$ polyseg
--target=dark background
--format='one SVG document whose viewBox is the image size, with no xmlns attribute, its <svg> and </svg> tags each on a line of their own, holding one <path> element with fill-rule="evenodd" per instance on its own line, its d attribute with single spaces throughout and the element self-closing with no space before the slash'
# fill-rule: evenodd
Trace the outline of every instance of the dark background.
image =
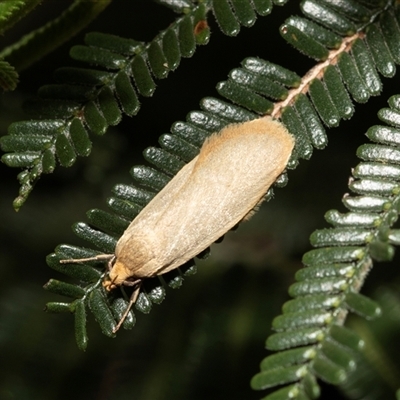
<svg viewBox="0 0 400 400">
<path fill-rule="evenodd" d="M 390 95 L 400 92 L 399 78 L 384 80 L 384 95 L 357 106 L 355 116 L 329 132 L 329 146 L 323 151 L 315 151 L 311 161 L 303 161 L 296 170 L 290 172 L 288 187 L 275 190 L 275 199 L 262 207 L 259 213 L 236 231 L 228 233 L 222 243 L 213 246 L 210 259 L 200 262 L 198 274 L 187 279 L 179 290 L 168 290 L 166 300 L 148 315 L 137 314 L 137 324 L 131 332 L 121 331 L 115 340 L 102 335 L 96 322 L 89 318 L 89 346 L 85 353 L 78 350 L 75 343 L 72 316 L 47 314 L 42 311 L 46 302 L 65 300 L 42 290 L 42 285 L 50 278 L 65 279 L 46 266 L 45 257 L 60 243 L 84 244 L 69 230 L 72 223 L 85 220 L 85 212 L 93 208 L 106 209 L 105 200 L 116 183 L 131 183 L 128 171 L 133 165 L 144 163 L 141 153 L 145 147 L 157 144 L 157 138 L 168 131 L 174 121 L 183 120 L 189 111 L 198 109 L 201 97 L 218 96 L 214 87 L 247 56 L 258 56 L 303 74 L 315 64 L 283 42 L 278 32 L 279 25 L 292 13 L 299 14 L 297 2 L 290 2 L 286 7 L 274 7 L 272 15 L 259 19 L 253 29 L 242 28 L 237 38 L 225 37 L 210 17 L 212 35 L 209 45 L 199 47 L 192 58 L 182 60 L 178 69 L 165 80 L 157 81 L 157 90 L 152 98 L 143 100 L 138 116 L 124 119 L 120 125 L 110 129 L 104 137 L 94 137 L 93 153 L 86 159 L 81 158 L 71 169 L 57 168 L 54 174 L 42 177 L 18 215 L 12 210 L 12 200 L 18 193 L 17 171 L 1 165 L 0 230 L 0 352 L 1 356 L 0 399 L 121 399 L 155 400 L 184 399 L 258 399 L 266 394 L 253 392 L 249 386 L 250 379 L 259 370 L 259 363 L 266 354 L 264 343 L 269 333 L 272 318 L 280 313 L 280 307 L 288 298 L 287 291 L 304 252 L 310 249 L 308 238 L 313 229 L 327 227 L 322 215 L 333 207 L 345 212 L 340 199 L 346 191 L 350 169 L 358 164 L 355 152 L 358 146 L 366 141 L 364 134 L 370 125 L 378 123 L 377 110 L 385 106 Z M 175 19 L 174 12 L 148 0 L 116 0 L 84 32 L 97 31 L 148 41 Z M 33 96 L 41 85 L 52 83 L 51 73 L 58 67 L 78 64 L 69 59 L 68 52 L 72 44 L 83 44 L 83 33 L 21 74 L 21 82 L 16 92 L 1 95 L 1 135 L 5 134 L 10 122 L 26 119 L 21 108 L 23 101 Z M 51 0 L 44 3 L 3 38 L 2 45 L 16 39 L 23 33 L 56 15 L 71 2 L 64 0 Z M 390 282 L 393 286 L 398 283 L 397 260 L 390 264 L 382 264 L 372 272 L 364 290 L 368 294 Z M 335 388 L 324 384 L 322 399 L 342 399 Z M 387 346 L 394 351 L 393 344 L 381 343 L 382 349 Z"/>
</svg>

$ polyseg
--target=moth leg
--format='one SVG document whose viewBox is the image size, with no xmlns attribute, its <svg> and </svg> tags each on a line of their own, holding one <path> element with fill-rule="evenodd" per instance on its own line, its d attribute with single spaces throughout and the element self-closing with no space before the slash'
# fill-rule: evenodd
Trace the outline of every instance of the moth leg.
<svg viewBox="0 0 400 400">
<path fill-rule="evenodd" d="M 58 261 L 62 264 L 73 263 L 78 263 L 90 261 L 104 261 L 108 260 L 109 262 L 108 261 L 109 269 L 116 255 L 112 254 L 100 254 L 95 256 L 86 258 L 76 259 L 65 259 Z"/>
<path fill-rule="evenodd" d="M 111 255 L 113 256 L 109 258 L 107 265 L 109 271 L 110 273 L 113 267 L 114 262 L 116 258 L 115 255 Z"/>
<path fill-rule="evenodd" d="M 113 333 L 116 333 L 119 329 L 125 320 L 128 314 L 132 307 L 135 303 L 136 302 L 139 295 L 142 281 L 141 279 L 137 279 L 139 280 L 131 281 L 125 281 L 123 284 L 126 286 L 135 286 L 136 284 L 136 287 L 131 295 L 129 303 L 121 318 L 116 326 L 113 330 Z"/>
</svg>

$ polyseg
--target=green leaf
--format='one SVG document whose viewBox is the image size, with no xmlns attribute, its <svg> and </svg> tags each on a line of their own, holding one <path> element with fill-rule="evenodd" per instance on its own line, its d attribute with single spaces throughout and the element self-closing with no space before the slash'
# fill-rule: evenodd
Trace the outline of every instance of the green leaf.
<svg viewBox="0 0 400 400">
<path fill-rule="evenodd" d="M 312 367 L 315 373 L 324 381 L 332 384 L 337 385 L 345 381 L 346 377 L 346 371 L 333 362 L 323 356 L 318 356 L 313 360 Z"/>
<path fill-rule="evenodd" d="M 302 366 L 291 366 L 291 367 L 271 369 L 267 371 L 263 371 L 257 374 L 252 378 L 251 383 L 251 387 L 256 390 L 261 390 L 269 388 L 278 385 L 282 385 L 288 383 L 295 382 L 301 378 L 305 373 L 307 369 Z"/>
<path fill-rule="evenodd" d="M 99 324 L 103 333 L 109 337 L 115 337 L 114 330 L 116 326 L 116 321 L 106 299 L 102 293 L 103 292 L 99 289 L 92 291 L 89 296 L 89 305 L 90 309 L 94 316 L 96 320 Z"/>
<path fill-rule="evenodd" d="M 266 346 L 269 350 L 281 350 L 290 348 L 294 347 L 307 345 L 315 343 L 323 339 L 324 335 L 323 330 L 316 328 L 306 328 L 302 329 L 298 329 L 295 331 L 290 331 L 277 333 L 273 334 L 267 339 Z"/>
<path fill-rule="evenodd" d="M 121 320 L 126 310 L 129 305 L 129 302 L 121 298 L 118 298 L 113 301 L 111 306 L 111 310 L 116 320 L 119 321 Z M 127 330 L 130 330 L 135 326 L 136 320 L 134 313 L 130 310 L 123 322 L 122 327 Z"/>
<path fill-rule="evenodd" d="M 66 296 L 80 299 L 81 298 L 85 295 L 85 292 L 81 287 L 63 282 L 56 280 L 52 279 L 47 283 L 45 284 L 44 289 L 54 293 Z"/>
<path fill-rule="evenodd" d="M 303 13 L 311 19 L 332 30 L 342 36 L 350 36 L 355 33 L 356 29 L 355 25 L 350 21 L 346 18 L 340 14 L 336 12 L 331 8 L 317 0 L 306 0 L 301 2 L 301 8 Z"/>
<path fill-rule="evenodd" d="M 108 6 L 111 0 L 94 1 L 76 0 L 61 15 L 48 23 L 24 36 L 17 42 L 7 47 L 1 51 L 0 57 L 6 59 L 10 64 L 14 65 L 17 71 L 21 71 L 33 64 L 68 40 L 89 24 L 92 20 Z M 37 0 L 20 1 L 8 0 L 1 3 L 4 8 L 4 3 L 24 3 L 25 9 L 19 14 L 17 18 L 21 17 L 24 13 L 29 11 L 41 1 Z M 14 23 L 13 18 L 9 18 L 7 23 Z M 2 29 L 9 27 L 3 25 Z"/>
<path fill-rule="evenodd" d="M 314 105 L 323 122 L 329 127 L 333 127 L 338 125 L 340 121 L 340 117 L 339 113 L 334 104 L 326 88 L 322 82 L 318 79 L 315 79 L 311 82 L 309 90 L 309 94 Z"/>
<path fill-rule="evenodd" d="M 295 364 L 301 364 L 314 358 L 316 354 L 316 352 L 312 346 L 309 346 L 296 349 L 292 349 L 277 353 L 269 356 L 263 359 L 260 365 L 261 370 L 267 370 L 273 368 L 279 368 Z"/>
<path fill-rule="evenodd" d="M 42 0 L 8 0 L 0 3 L 0 31 L 2 34 L 30 12 L 38 5 L 40 4 Z"/>
<path fill-rule="evenodd" d="M 10 91 L 14 90 L 17 86 L 19 80 L 19 76 L 17 72 L 14 67 L 7 62 L 5 61 L 0 60 L 0 86 L 3 90 L 4 91 Z"/>
<path fill-rule="evenodd" d="M 294 47 L 304 54 L 318 61 L 322 61 L 328 58 L 329 52 L 323 45 L 312 37 L 302 31 L 288 22 L 280 27 L 280 33 L 283 38 Z"/>
<path fill-rule="evenodd" d="M 79 349 L 85 351 L 87 347 L 88 341 L 86 326 L 86 313 L 84 301 L 80 300 L 75 302 L 74 301 L 75 327 L 75 338 Z"/>
<path fill-rule="evenodd" d="M 227 35 L 232 36 L 236 36 L 240 30 L 240 26 L 237 20 L 233 11 L 230 6 L 229 2 L 226 0 L 221 0 L 219 1 L 213 1 L 213 11 L 216 19 L 222 31 Z"/>
<path fill-rule="evenodd" d="M 330 330 L 330 336 L 336 341 L 352 350 L 356 351 L 360 351 L 364 347 L 365 343 L 357 334 L 349 329 L 342 326 L 337 325 L 333 325 Z"/>
</svg>

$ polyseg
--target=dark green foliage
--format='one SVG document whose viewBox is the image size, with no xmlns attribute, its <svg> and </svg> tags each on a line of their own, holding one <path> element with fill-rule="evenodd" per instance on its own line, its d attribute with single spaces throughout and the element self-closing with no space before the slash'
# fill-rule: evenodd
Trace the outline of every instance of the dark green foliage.
<svg viewBox="0 0 400 400">
<path fill-rule="evenodd" d="M 286 20 L 284 27 L 286 26 L 295 28 L 299 31 L 306 35 L 305 39 L 313 39 L 315 43 L 319 43 L 325 50 L 321 51 L 326 51 L 326 48 L 331 49 L 337 49 L 340 45 L 342 40 L 341 37 L 330 30 L 323 28 L 322 26 L 304 18 L 298 17 L 293 16 Z"/>
<path fill-rule="evenodd" d="M 352 50 L 356 65 L 360 75 L 371 95 L 379 95 L 382 88 L 382 84 L 373 62 L 372 58 L 363 40 L 356 40 L 353 45 Z"/>
<path fill-rule="evenodd" d="M 325 147 L 327 143 L 327 137 L 325 131 L 316 111 L 312 106 L 309 99 L 304 94 L 299 94 L 296 100 L 295 104 L 295 108 L 301 119 L 301 120 L 306 121 L 305 126 L 309 139 L 314 147 L 318 149 L 321 149 Z"/>
<path fill-rule="evenodd" d="M 290 287 L 289 294 L 296 299 L 288 301 L 283 307 L 283 314 L 274 319 L 273 328 L 278 332 L 268 338 L 267 347 L 272 350 L 286 350 L 270 357 L 285 360 L 284 365 L 279 367 L 279 378 L 274 378 L 275 365 L 267 363 L 261 366 L 262 371 L 254 377 L 252 384 L 254 388 L 260 389 L 296 381 L 299 389 L 303 386 L 302 375 L 298 373 L 296 379 L 289 378 L 293 371 L 298 371 L 299 359 L 302 363 L 304 370 L 314 374 L 326 382 L 337 385 L 345 381 L 349 372 L 355 370 L 357 352 L 363 344 L 355 334 L 341 326 L 347 309 L 358 314 L 367 319 L 373 319 L 381 315 L 381 309 L 377 303 L 357 292 L 372 265 L 372 260 L 383 261 L 391 260 L 394 253 L 390 235 L 391 227 L 397 219 L 399 198 L 397 166 L 398 162 L 397 155 L 400 134 L 398 121 L 400 97 L 396 95 L 389 100 L 390 108 L 381 110 L 379 114 L 392 127 L 382 126 L 373 126 L 366 135 L 375 143 L 361 146 L 357 154 L 365 161 L 356 167 L 349 186 L 352 191 L 360 195 L 355 202 L 351 202 L 352 196 L 347 196 L 345 205 L 350 209 L 349 213 L 343 215 L 334 210 L 327 212 L 326 219 L 335 227 L 314 231 L 310 238 L 311 244 L 319 249 L 309 251 L 303 258 L 305 269 L 299 271 L 296 275 L 297 282 Z M 303 358 L 305 354 L 313 354 L 309 359 Z M 381 154 L 387 149 L 386 156 Z"/>
<path fill-rule="evenodd" d="M 396 63 L 400 63 L 400 34 L 396 17 L 391 11 L 389 11 L 381 15 L 380 25 L 382 32 L 388 47 Z"/>
<path fill-rule="evenodd" d="M 395 62 L 391 53 L 386 45 L 385 40 L 383 36 L 381 31 L 377 25 L 371 24 L 373 25 L 368 26 L 367 31 L 366 41 L 368 45 L 375 63 L 376 67 L 381 74 L 386 77 L 392 77 L 395 73 L 396 69 Z"/>
<path fill-rule="evenodd" d="M 20 38 L 17 42 L 3 49 L 0 54 L 0 58 L 4 58 L 20 72 L 39 60 L 75 35 L 85 27 L 105 9 L 110 4 L 111 0 L 95 1 L 75 0 L 59 16 Z M 2 3 L 2 15 L 0 15 L 0 31 L 4 31 L 14 24 L 28 12 L 42 1 L 36 0 L 10 0 Z"/>
<path fill-rule="evenodd" d="M 354 99 L 358 102 L 362 103 L 368 101 L 370 94 L 360 75 L 360 74 L 355 64 L 355 60 L 347 53 L 342 53 L 339 60 L 338 66 L 339 70 L 350 93 Z"/>
<path fill-rule="evenodd" d="M 101 33 L 86 34 L 85 45 L 74 46 L 71 50 L 71 57 L 92 66 L 97 69 L 63 68 L 56 72 L 55 76 L 62 83 L 43 87 L 39 91 L 39 95 L 43 100 L 30 104 L 31 111 L 35 116 L 59 118 L 57 129 L 52 131 L 49 140 L 41 144 L 39 140 L 34 140 L 29 148 L 29 142 L 24 141 L 27 149 L 24 153 L 16 140 L 9 140 L 9 136 L 3 137 L 3 149 L 8 152 L 3 158 L 7 165 L 25 167 L 20 194 L 14 204 L 16 210 L 23 204 L 41 174 L 53 172 L 56 158 L 62 166 L 70 166 L 75 162 L 77 154 L 87 156 L 90 152 L 91 146 L 89 134 L 104 134 L 109 126 L 119 123 L 122 117 L 121 111 L 129 115 L 135 115 L 140 107 L 138 96 L 150 96 L 154 93 L 155 85 L 152 75 L 156 78 L 165 78 L 171 70 L 176 68 L 181 57 L 189 57 L 193 55 L 197 42 L 203 44 L 208 43 L 209 35 L 206 20 L 208 8 L 204 5 L 197 6 L 192 4 L 186 15 L 182 17 L 148 44 Z M 10 129 L 10 135 L 19 135 L 30 128 L 22 126 L 36 124 L 39 128 L 41 121 L 22 121 Z M 197 32 L 194 28 L 199 21 L 205 21 L 205 26 Z M 54 156 L 49 158 L 49 152 Z"/>
<path fill-rule="evenodd" d="M 293 158 L 298 158 L 309 159 L 312 154 L 312 147 L 311 143 L 304 121 L 301 121 L 298 114 L 296 112 L 294 107 L 290 106 L 283 110 L 282 117 L 282 121 L 288 129 L 296 138 L 296 143 L 294 151 L 295 157 Z M 292 165 L 295 166 L 296 164 Z"/>
<path fill-rule="evenodd" d="M 0 87 L 1 87 L 3 91 L 7 91 L 14 90 L 16 87 L 18 83 L 18 79 L 19 77 L 17 72 L 14 67 L 7 62 L 5 61 L 0 60 Z"/>
<path fill-rule="evenodd" d="M 219 93 L 240 106 L 212 98 L 205 98 L 201 104 L 202 111 L 189 112 L 186 122 L 177 122 L 171 126 L 171 133 L 160 136 L 160 148 L 151 147 L 144 151 L 144 158 L 158 169 L 134 166 L 131 174 L 140 186 L 116 185 L 113 190 L 114 196 L 108 202 L 113 213 L 92 209 L 87 215 L 92 226 L 80 222 L 73 229 L 78 236 L 90 242 L 104 253 L 113 254 L 116 242 L 129 223 L 154 196 L 153 190 L 158 191 L 188 162 L 196 156 L 205 138 L 229 123 L 245 121 L 273 109 L 273 99 L 286 100 L 290 90 L 299 86 L 301 78 L 291 71 L 261 59 L 247 58 L 242 63 L 242 67 L 231 71 L 228 80 L 217 85 Z M 382 240 L 374 240 L 370 230 L 365 230 L 365 218 L 357 217 L 360 207 L 365 211 L 379 212 L 386 208 L 386 199 L 378 196 L 390 195 L 395 188 L 387 183 L 363 181 L 351 183 L 351 188 L 363 197 L 345 199 L 345 203 L 353 211 L 347 216 L 339 216 L 332 211 L 329 218 L 345 225 L 331 230 L 316 231 L 310 239 L 315 246 L 337 246 L 312 251 L 305 255 L 304 262 L 316 274 L 291 286 L 290 293 L 297 298 L 284 307 L 285 315 L 275 320 L 274 327 L 280 332 L 269 338 L 268 347 L 276 349 L 319 343 L 325 336 L 325 325 L 333 322 L 332 311 L 344 304 L 352 310 L 371 318 L 380 311 L 371 302 L 352 292 L 348 279 L 356 272 L 355 263 L 360 268 L 369 264 L 361 261 L 367 256 L 364 246 L 368 242 L 372 254 L 381 259 L 392 253 Z M 324 148 L 328 142 L 322 125 L 337 126 L 342 118 L 349 118 L 354 111 L 349 94 L 357 101 L 365 101 L 368 97 L 380 93 L 380 80 L 365 65 L 373 66 L 373 60 L 366 45 L 358 38 L 351 53 L 343 53 L 337 66 L 329 66 L 323 79 L 314 79 L 309 85 L 309 97 L 301 93 L 282 113 L 282 120 L 296 139 L 295 150 L 288 167 L 295 168 L 299 158 L 310 159 L 313 147 Z M 85 61 L 111 69 L 121 69 L 114 80 L 118 103 L 126 113 L 135 114 L 138 110 L 136 89 L 140 95 L 150 96 L 155 88 L 152 74 L 158 79 L 166 76 L 165 64 L 171 59 L 174 69 L 177 65 L 178 43 L 183 55 L 190 56 L 194 47 L 189 30 L 193 30 L 193 22 L 187 15 L 177 31 L 169 29 L 163 36 L 163 43 L 169 43 L 171 52 L 163 52 L 159 42 L 154 41 L 147 47 L 149 52 L 143 52 L 145 45 L 132 41 L 96 34 L 87 35 L 87 44 L 91 45 L 91 53 L 86 53 L 79 48 L 75 50 L 76 56 L 85 57 Z M 109 124 L 118 122 L 121 116 L 111 89 L 105 86 L 97 100 L 87 102 L 84 109 L 85 124 L 75 117 L 73 124 L 74 139 L 83 154 L 87 153 L 88 142 L 87 133 L 79 143 L 79 132 L 86 133 L 86 128 L 99 134 L 103 133 Z M 106 335 L 110 335 L 119 315 L 113 310 L 113 294 L 109 299 L 100 286 L 103 274 L 96 275 L 84 289 L 91 309 Z M 161 286 L 154 278 L 146 282 L 135 305 L 138 310 L 148 314 L 153 302 L 158 304 L 165 296 L 164 281 L 169 287 L 178 288 L 182 283 L 182 271 L 172 271 L 161 279 Z M 324 52 L 339 46 L 339 35 L 305 19 L 293 17 L 286 23 L 308 37 L 317 37 L 318 46 L 326 46 Z M 346 368 L 336 368 L 327 356 L 333 344 L 313 361 L 305 376 L 313 373 L 329 382 L 342 382 Z M 63 69 L 58 73 L 76 81 L 85 80 L 86 70 Z M 113 80 L 113 76 L 108 74 L 89 75 L 95 87 Z M 51 259 L 77 258 L 70 252 L 66 258 L 58 249 L 49 259 L 49 265 L 60 269 Z M 131 69 L 125 70 L 122 54 L 138 54 L 131 61 Z M 270 382 L 290 382 L 291 378 L 284 372 L 276 375 Z M 376 219 L 373 215 L 366 223 L 376 228 Z M 120 56 L 107 56 L 116 46 Z M 226 28 L 233 29 L 233 20 L 229 16 Z M 73 153 L 68 157 L 60 158 L 66 164 L 71 162 Z M 67 149 L 66 139 L 59 139 L 62 146 Z M 229 3 L 220 3 L 218 7 L 228 7 Z M 311 2 L 304 2 L 303 7 L 310 7 Z M 287 178 L 282 177 L 282 185 L 287 184 Z M 350 292 L 345 299 L 341 292 Z M 124 298 L 117 296 L 119 302 Z"/>
<path fill-rule="evenodd" d="M 256 14 L 265 15 L 271 11 L 271 1 L 259 0 L 254 3 L 247 1 L 225 1 L 198 3 L 189 1 L 164 3 L 175 11 L 184 14 L 173 24 L 154 38 L 149 44 L 102 33 L 88 33 L 85 38 L 85 44 L 72 47 L 70 54 L 73 59 L 90 65 L 96 69 L 70 68 L 62 68 L 55 73 L 56 78 L 60 83 L 43 87 L 38 91 L 42 100 L 30 104 L 30 111 L 35 117 L 50 118 L 55 116 L 61 119 L 62 128 L 52 133 L 52 137 L 45 147 L 35 140 L 25 153 L 21 153 L 20 147 L 5 137 L 2 140 L 2 148 L 8 153 L 2 158 L 7 165 L 25 168 L 18 198 L 14 201 L 14 208 L 19 209 L 25 201 L 41 174 L 53 172 L 58 161 L 63 166 L 71 166 L 76 160 L 77 156 L 88 156 L 91 150 L 90 134 L 104 134 L 110 125 L 117 125 L 120 121 L 123 113 L 132 116 L 140 110 L 139 96 L 152 96 L 156 87 L 155 79 L 163 79 L 178 66 L 182 57 L 191 57 L 194 53 L 196 45 L 208 43 L 210 35 L 207 19 L 209 11 L 213 11 L 223 31 L 234 36 L 240 31 L 240 25 L 249 27 L 255 23 Z M 271 111 L 272 103 L 252 91 L 256 87 L 262 94 L 282 99 L 286 94 L 266 77 L 253 76 L 253 87 L 250 91 L 233 82 L 221 83 L 220 91 L 225 97 L 258 113 Z M 25 120 L 10 130 L 11 135 L 20 135 L 19 126 L 33 123 Z"/>
<path fill-rule="evenodd" d="M 164 149 L 150 148 L 144 151 L 145 159 L 164 171 L 164 173 L 145 166 L 132 168 L 131 175 L 143 187 L 147 187 L 158 191 L 168 183 L 170 175 L 174 175 L 185 163 L 195 157 L 199 149 L 197 145 L 190 144 L 188 140 L 192 134 L 193 128 L 197 132 L 203 132 L 203 140 L 212 132 L 231 122 L 244 121 L 249 119 L 253 116 L 245 110 L 213 98 L 206 98 L 202 104 L 203 108 L 209 111 L 197 111 L 189 114 L 187 123 L 179 122 L 174 124 L 171 129 L 172 134 L 166 134 L 160 137 L 160 143 Z M 90 242 L 105 253 L 112 254 L 115 246 L 116 240 L 123 232 L 127 225 L 152 198 L 155 194 L 143 188 L 126 185 L 116 185 L 113 190 L 114 197 L 107 202 L 115 215 L 99 210 L 92 210 L 87 213 L 91 226 L 84 223 L 75 224 L 74 231 L 78 236 Z M 86 253 L 84 249 L 63 245 L 56 249 L 56 252 L 48 257 L 48 265 L 62 272 L 67 265 L 69 275 L 77 273 L 76 278 L 91 283 L 83 288 L 86 300 L 81 301 L 84 305 L 88 304 L 106 335 L 111 335 L 112 330 L 116 323 L 118 314 L 112 311 L 112 297 L 107 299 L 101 286 L 103 275 L 98 274 L 95 268 L 91 269 L 86 265 L 87 270 L 81 270 L 86 275 L 79 278 L 79 271 L 84 267 L 78 264 L 60 264 L 59 261 L 70 258 L 78 258 L 93 257 L 95 253 Z M 150 279 L 146 281 L 135 306 L 140 312 L 149 313 L 153 303 L 158 304 L 162 301 L 165 295 L 164 282 L 173 289 L 181 286 L 184 276 L 189 276 L 194 272 L 193 263 L 189 263 L 178 271 L 173 271 L 163 276 L 160 283 L 154 283 L 158 279 Z M 72 290 L 61 290 L 57 292 L 69 296 Z M 81 332 L 83 328 L 81 322 L 78 326 Z M 93 275 L 85 276 L 93 270 Z M 97 264 L 102 260 L 91 262 Z M 52 310 L 54 312 L 56 308 L 49 306 Z M 81 316 L 79 321 L 84 321 Z M 52 286 L 46 287 L 51 290 Z M 79 338 L 84 334 L 80 333 Z"/>
<path fill-rule="evenodd" d="M 353 100 L 360 103 L 380 94 L 382 85 L 378 72 L 387 78 L 393 76 L 400 58 L 400 14 L 398 6 L 365 0 L 360 3 L 352 0 L 330 1 L 301 1 L 301 8 L 306 17 L 290 17 L 281 28 L 281 35 L 294 47 L 317 61 L 335 59 L 304 77 L 271 62 L 250 56 L 228 74 L 227 80 L 217 84 L 217 91 L 225 100 L 208 96 L 200 102 L 200 110 L 190 111 L 185 121 L 174 122 L 169 132 L 159 136 L 159 147 L 146 148 L 143 153 L 148 165 L 132 166 L 131 173 L 136 185 L 116 184 L 107 203 L 109 211 L 93 209 L 87 213 L 88 223 L 79 222 L 73 226 L 74 233 L 97 250 L 61 244 L 47 259 L 48 266 L 76 280 L 74 284 L 51 280 L 45 285 L 45 290 L 72 298 L 70 303 L 50 302 L 45 309 L 50 312 L 74 314 L 76 339 L 79 349 L 87 348 L 87 308 L 92 313 L 106 337 L 114 337 L 116 325 L 127 308 L 132 288 L 123 288 L 108 292 L 102 286 L 118 240 L 131 221 L 183 166 L 197 155 L 207 137 L 230 123 L 247 121 L 269 113 L 281 119 L 297 142 L 287 169 L 294 169 L 302 159 L 310 159 L 314 148 L 323 149 L 328 142 L 324 126 L 335 127 L 354 114 Z M 349 310 L 371 320 L 381 315 L 381 310 L 376 302 L 358 293 L 374 261 L 392 260 L 395 246 L 400 243 L 400 233 L 392 228 L 400 210 L 400 148 L 400 96 L 390 98 L 389 107 L 380 111 L 379 116 L 388 126 L 374 126 L 366 133 L 372 142 L 359 147 L 357 154 L 363 161 L 354 169 L 349 188 L 354 194 L 344 196 L 343 202 L 350 212 L 343 214 L 333 209 L 326 213 L 326 219 L 333 227 L 314 231 L 309 240 L 315 248 L 303 256 L 305 268 L 296 273 L 296 282 L 288 290 L 293 299 L 284 304 L 281 315 L 274 319 L 273 328 L 276 332 L 267 339 L 266 348 L 279 352 L 265 358 L 250 385 L 257 390 L 286 385 L 263 399 L 317 399 L 321 392 L 316 379 L 342 386 L 355 370 L 363 340 L 343 325 Z M 87 34 L 84 45 L 72 47 L 71 56 L 93 68 L 63 68 L 56 71 L 57 84 L 44 86 L 38 91 L 42 100 L 31 105 L 32 114 L 46 119 L 17 122 L 11 125 L 7 136 L 2 137 L 3 160 L 7 165 L 26 169 L 19 175 L 21 191 L 14 204 L 17 209 L 23 204 L 40 174 L 53 172 L 57 163 L 66 167 L 74 164 L 78 156 L 89 156 L 92 145 L 90 134 L 104 135 L 110 125 L 117 125 L 125 114 L 134 116 L 140 110 L 140 97 L 153 96 L 158 79 L 163 79 L 178 67 L 182 57 L 192 57 L 198 44 L 207 44 L 210 33 L 207 22 L 208 11 L 213 12 L 222 31 L 231 36 L 238 35 L 241 26 L 251 27 L 258 16 L 271 12 L 272 2 L 268 0 L 216 0 L 207 2 L 159 0 L 180 15 L 172 25 L 148 43 L 97 33 Z M 148 313 L 165 299 L 166 288 L 179 288 L 186 277 L 196 272 L 196 266 L 192 260 L 184 266 L 159 277 L 144 281 L 134 308 L 143 313 Z M 137 320 L 131 309 L 122 327 L 131 330 Z M 286 173 L 276 181 L 276 186 L 283 187 L 289 181 Z M 98 257 L 81 263 L 59 261 L 89 257 Z M 285 102 L 276 115 L 277 101 Z M 272 198 L 272 188 L 265 197 Z M 347 37 L 357 32 L 359 37 Z"/>
<path fill-rule="evenodd" d="M 333 109 L 339 113 L 340 118 L 347 119 L 351 117 L 354 112 L 354 108 L 349 95 L 346 90 L 338 70 L 333 66 L 328 66 L 325 71 L 324 76 L 324 82 L 327 90 L 332 101 L 334 105 Z"/>
<path fill-rule="evenodd" d="M 325 2 L 318 1 L 314 0 L 306 0 L 301 2 L 301 6 L 303 13 L 308 17 L 319 23 L 327 28 L 332 31 L 337 33 L 342 36 L 349 36 L 355 33 L 357 29 L 355 24 L 344 15 L 331 8 L 332 4 L 324 4 Z M 347 2 L 339 2 L 342 4 Z"/>
<path fill-rule="evenodd" d="M 239 33 L 240 29 L 240 25 L 232 9 L 228 0 L 223 0 L 219 1 L 213 2 L 213 12 L 218 23 L 221 29 L 226 35 L 235 36 Z"/>
<path fill-rule="evenodd" d="M 315 78 L 310 85 L 309 90 L 309 94 L 314 104 L 324 123 L 328 126 L 333 127 L 338 125 L 340 121 L 340 117 L 339 113 L 334 104 L 329 94 L 325 85 L 319 80 Z"/>
<path fill-rule="evenodd" d="M 318 61 L 322 61 L 328 58 L 329 52 L 325 46 L 319 42 L 313 39 L 314 32 L 312 35 L 309 35 L 298 28 L 292 24 L 290 20 L 280 28 L 280 33 L 284 39 L 310 57 Z"/>
<path fill-rule="evenodd" d="M 29 12 L 40 3 L 40 0 L 26 1 L 14 0 L 3 3 L 0 15 L 0 31 L 2 34 L 26 14 Z"/>
</svg>

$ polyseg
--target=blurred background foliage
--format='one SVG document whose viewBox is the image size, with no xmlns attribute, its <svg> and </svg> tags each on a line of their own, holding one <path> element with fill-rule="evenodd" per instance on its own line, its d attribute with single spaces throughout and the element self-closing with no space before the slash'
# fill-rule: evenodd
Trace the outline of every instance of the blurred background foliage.
<svg viewBox="0 0 400 400">
<path fill-rule="evenodd" d="M 283 189 L 276 189 L 273 201 L 263 205 L 253 219 L 226 235 L 222 243 L 213 245 L 209 259 L 198 263 L 198 274 L 187 279 L 179 290 L 168 290 L 166 300 L 149 315 L 136 314 L 138 320 L 133 331 L 121 331 L 115 340 L 103 336 L 94 321 L 89 321 L 89 346 L 85 354 L 76 347 L 73 328 L 73 317 L 64 314 L 50 315 L 43 312 L 44 303 L 56 299 L 40 287 L 51 277 L 64 279 L 46 266 L 45 258 L 60 242 L 82 245 L 69 228 L 73 222 L 84 220 L 85 211 L 97 207 L 105 209 L 105 200 L 114 184 L 131 182 L 128 172 L 131 165 L 144 163 L 140 152 L 148 146 L 156 144 L 158 136 L 167 131 L 174 121 L 183 120 L 187 112 L 197 108 L 202 96 L 217 96 L 215 85 L 246 56 L 259 56 L 289 68 L 303 75 L 313 63 L 300 55 L 280 38 L 278 28 L 285 18 L 298 11 L 298 2 L 294 1 L 281 8 L 275 7 L 271 16 L 259 18 L 252 29 L 243 28 L 237 38 L 224 37 L 211 18 L 212 37 L 209 45 L 198 48 L 193 58 L 182 60 L 180 67 L 165 80 L 157 81 L 158 89 L 152 98 L 142 100 L 142 108 L 135 118 L 126 118 L 102 137 L 95 137 L 92 155 L 68 169 L 59 168 L 56 173 L 42 178 L 27 202 L 17 215 L 12 208 L 12 201 L 18 190 L 16 171 L 1 165 L 0 340 L 2 371 L 0 378 L 0 399 L 133 399 L 138 400 L 257 399 L 262 396 L 249 388 L 249 380 L 258 370 L 258 364 L 267 353 L 263 348 L 273 317 L 279 314 L 295 272 L 301 267 L 301 255 L 310 248 L 308 237 L 314 229 L 327 226 L 322 216 L 329 208 L 343 210 L 340 199 L 346 191 L 350 169 L 358 163 L 355 154 L 357 147 L 366 141 L 364 134 L 369 126 L 378 123 L 376 112 L 385 105 L 390 95 L 400 92 L 400 78 L 384 79 L 384 93 L 363 105 L 357 105 L 355 117 L 329 132 L 329 146 L 289 173 L 289 185 Z M 69 58 L 68 51 L 73 44 L 82 44 L 85 32 L 97 31 L 148 41 L 176 17 L 172 11 L 148 0 L 116 0 L 83 32 L 22 74 L 17 92 L 2 94 L 0 110 L 1 135 L 5 134 L 10 122 L 25 119 L 21 106 L 23 101 L 34 96 L 39 86 L 52 82 L 51 74 L 58 66 L 75 65 Z M 384 310 L 383 317 L 371 324 L 355 317 L 350 318 L 351 326 L 367 339 L 373 350 L 365 355 L 381 374 L 381 383 L 387 384 L 399 366 L 400 307 L 398 257 L 391 263 L 377 264 L 362 292 L 381 302 Z M 44 3 L 2 38 L 2 46 L 56 15 L 68 5 L 69 0 L 51 0 Z M 335 388 L 325 385 L 322 394 L 323 400 L 347 398 Z M 356 396 L 350 382 L 343 389 L 357 398 L 372 398 Z"/>
</svg>

